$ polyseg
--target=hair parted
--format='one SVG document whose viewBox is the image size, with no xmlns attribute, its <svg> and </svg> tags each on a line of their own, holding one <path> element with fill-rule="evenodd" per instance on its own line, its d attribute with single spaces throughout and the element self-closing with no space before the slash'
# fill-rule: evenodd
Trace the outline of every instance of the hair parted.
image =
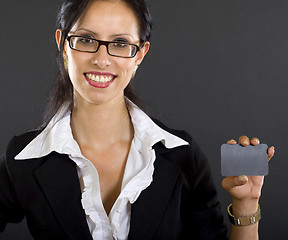
<svg viewBox="0 0 288 240">
<path fill-rule="evenodd" d="M 71 111 L 73 107 L 73 86 L 64 65 L 64 60 L 63 56 L 64 44 L 69 32 L 79 19 L 84 15 L 88 8 L 90 3 L 94 1 L 116 1 L 114 0 L 65 0 L 58 12 L 56 24 L 56 28 L 62 30 L 62 32 L 59 49 L 56 59 L 57 59 L 58 69 L 57 77 L 51 92 L 45 116 L 44 125 L 47 125 L 52 118 L 63 105 L 69 106 Z M 140 42 L 142 43 L 150 40 L 152 28 L 152 19 L 147 4 L 147 0 L 118 0 L 125 2 L 134 12 L 138 20 Z M 137 104 L 138 98 L 129 84 L 124 91 L 125 96 L 127 97 Z"/>
</svg>

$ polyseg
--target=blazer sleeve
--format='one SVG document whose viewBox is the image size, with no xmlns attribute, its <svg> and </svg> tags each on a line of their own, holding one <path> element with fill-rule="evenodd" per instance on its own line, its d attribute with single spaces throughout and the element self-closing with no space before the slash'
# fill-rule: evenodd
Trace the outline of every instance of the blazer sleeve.
<svg viewBox="0 0 288 240">
<path fill-rule="evenodd" d="M 13 185 L 13 181 L 11 179 L 10 173 L 8 172 L 7 163 L 7 158 L 9 157 L 8 150 L 7 151 L 7 152 L 1 155 L 0 160 L 0 232 L 3 232 L 7 223 L 10 222 L 15 223 L 19 222 L 23 220 L 24 216 Z M 7 149 L 11 148 L 13 145 L 13 139 L 9 144 Z"/>
<path fill-rule="evenodd" d="M 212 175 L 209 162 L 207 158 L 194 139 L 186 131 L 173 129 L 169 128 L 161 122 L 153 118 L 153 121 L 163 129 L 187 141 L 189 145 L 178 147 L 169 151 L 167 149 L 166 158 L 170 160 L 176 167 L 181 169 L 181 175 L 178 186 L 181 186 L 180 202 L 181 222 L 182 220 L 184 231 L 184 239 L 219 240 L 224 240 L 228 239 L 227 232 L 227 228 L 224 223 L 224 220 L 218 199 L 217 192 Z M 158 143 L 159 149 L 165 149 L 162 145 Z"/>
<path fill-rule="evenodd" d="M 220 240 L 227 239 L 227 228 L 226 228 L 217 195 L 217 193 L 212 176 L 209 163 L 205 155 L 201 150 L 197 143 L 188 135 L 190 145 L 187 149 L 188 160 L 182 168 L 184 177 L 187 181 L 187 190 L 186 197 L 182 198 L 189 201 L 184 202 L 185 210 L 183 213 L 184 218 L 189 225 L 185 229 L 193 229 L 193 231 L 197 237 L 196 239 L 215 239 Z"/>
</svg>

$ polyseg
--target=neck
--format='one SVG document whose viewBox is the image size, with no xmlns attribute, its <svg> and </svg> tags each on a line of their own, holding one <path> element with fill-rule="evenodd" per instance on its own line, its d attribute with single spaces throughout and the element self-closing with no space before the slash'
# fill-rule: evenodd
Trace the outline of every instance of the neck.
<svg viewBox="0 0 288 240">
<path fill-rule="evenodd" d="M 134 135 L 133 128 L 128 110 L 126 106 L 125 99 L 123 98 L 116 103 L 112 103 L 100 104 L 83 103 L 77 102 L 74 106 L 71 116 L 71 125 L 73 136 L 80 146 L 89 146 L 98 149 L 108 148 L 116 143 L 123 142 L 131 142 Z"/>
</svg>

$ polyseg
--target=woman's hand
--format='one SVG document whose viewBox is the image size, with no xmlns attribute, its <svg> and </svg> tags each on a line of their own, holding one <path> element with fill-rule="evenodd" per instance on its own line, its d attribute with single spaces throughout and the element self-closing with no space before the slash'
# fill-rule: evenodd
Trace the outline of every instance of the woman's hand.
<svg viewBox="0 0 288 240">
<path fill-rule="evenodd" d="M 234 215 L 243 216 L 252 214 L 257 211 L 258 203 L 261 193 L 262 185 L 263 187 L 264 177 L 262 176 L 247 176 L 244 175 L 240 176 L 229 176 L 223 179 L 222 186 L 225 190 L 231 194 L 232 198 L 232 205 Z M 258 145 L 261 141 L 257 138 L 252 138 L 251 140 L 246 136 L 241 136 L 239 139 L 239 143 L 243 146 L 254 145 Z M 268 149 L 268 161 L 273 157 L 275 150 L 273 146 Z M 233 138 L 226 143 L 229 144 L 238 144 Z"/>
</svg>

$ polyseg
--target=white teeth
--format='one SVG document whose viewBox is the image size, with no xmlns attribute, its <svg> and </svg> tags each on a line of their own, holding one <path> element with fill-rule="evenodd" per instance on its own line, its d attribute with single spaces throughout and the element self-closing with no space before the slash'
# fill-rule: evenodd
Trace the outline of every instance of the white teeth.
<svg viewBox="0 0 288 240">
<path fill-rule="evenodd" d="M 90 74 L 90 73 L 85 75 L 91 80 L 102 83 L 108 82 L 112 80 L 113 76 L 111 75 L 98 75 Z"/>
</svg>

